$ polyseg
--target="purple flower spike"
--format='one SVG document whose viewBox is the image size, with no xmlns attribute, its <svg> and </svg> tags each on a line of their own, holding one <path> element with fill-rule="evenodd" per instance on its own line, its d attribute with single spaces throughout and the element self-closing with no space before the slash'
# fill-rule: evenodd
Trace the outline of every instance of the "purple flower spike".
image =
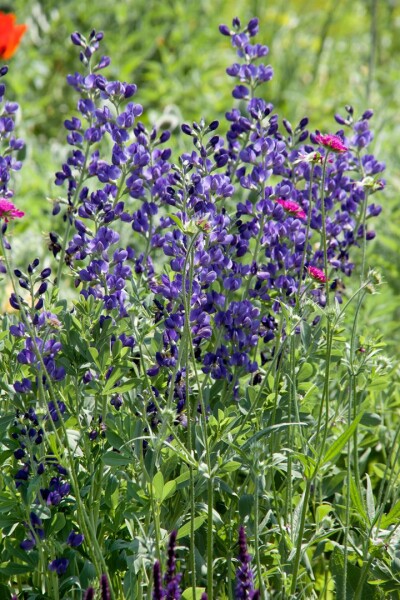
<svg viewBox="0 0 400 600">
<path fill-rule="evenodd" d="M 176 559 L 175 548 L 177 536 L 177 532 L 172 530 L 170 537 L 168 546 L 168 550 L 167 569 L 164 578 L 164 583 L 166 587 L 166 600 L 179 600 L 181 597 L 181 592 L 179 584 L 181 579 L 181 574 L 176 574 Z"/>
<path fill-rule="evenodd" d="M 101 596 L 101 600 L 111 600 L 111 593 L 108 580 L 107 575 L 103 574 L 101 577 L 100 582 Z"/>
<path fill-rule="evenodd" d="M 153 600 L 162 600 L 165 594 L 162 588 L 161 572 L 160 565 L 159 561 L 156 561 L 153 568 L 153 578 L 154 582 L 153 593 Z"/>
<path fill-rule="evenodd" d="M 251 558 L 247 550 L 247 542 L 245 530 L 242 525 L 239 530 L 239 538 L 238 542 L 239 546 L 239 555 L 238 557 L 240 564 L 236 572 L 236 579 L 235 600 L 251 600 L 254 598 L 258 598 L 257 593 L 260 593 L 254 589 L 253 575 L 250 564 Z"/>
<path fill-rule="evenodd" d="M 174 579 L 176 570 L 176 563 L 175 548 L 177 533 L 175 530 L 171 532 L 169 541 L 168 550 L 167 570 L 165 574 L 164 579 L 165 584 L 169 583 Z"/>
<path fill-rule="evenodd" d="M 94 589 L 93 587 L 89 587 L 86 591 L 83 600 L 94 600 Z"/>
</svg>

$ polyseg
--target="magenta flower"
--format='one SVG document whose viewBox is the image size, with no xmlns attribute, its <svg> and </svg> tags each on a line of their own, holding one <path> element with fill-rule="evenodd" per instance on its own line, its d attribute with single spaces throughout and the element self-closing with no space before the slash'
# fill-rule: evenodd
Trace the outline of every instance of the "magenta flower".
<svg viewBox="0 0 400 600">
<path fill-rule="evenodd" d="M 13 203 L 4 198 L 0 198 L 0 219 L 4 217 L 6 224 L 10 220 L 23 217 L 25 213 L 17 209 Z"/>
<path fill-rule="evenodd" d="M 279 198 L 275 201 L 279 204 L 288 212 L 293 214 L 297 217 L 301 219 L 305 219 L 307 215 L 297 203 L 293 201 L 287 200 L 281 199 L 283 198 Z"/>
<path fill-rule="evenodd" d="M 323 146 L 334 152 L 343 153 L 347 151 L 348 149 L 344 144 L 341 138 L 335 135 L 329 134 L 317 134 L 315 138 L 316 142 L 322 146 Z"/>
<path fill-rule="evenodd" d="M 314 279 L 322 283 L 324 283 L 328 281 L 328 280 L 324 272 L 316 267 L 310 266 L 307 268 L 309 275 Z"/>
</svg>

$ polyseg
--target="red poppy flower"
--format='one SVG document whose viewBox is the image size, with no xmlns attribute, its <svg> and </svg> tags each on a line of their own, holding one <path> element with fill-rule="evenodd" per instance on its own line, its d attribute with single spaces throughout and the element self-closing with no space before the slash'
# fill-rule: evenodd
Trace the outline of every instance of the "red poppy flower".
<svg viewBox="0 0 400 600">
<path fill-rule="evenodd" d="M 27 28 L 26 24 L 16 24 L 16 16 L 11 13 L 5 14 L 7 13 L 0 12 L 0 58 L 7 60 L 13 56 L 17 49 L 21 40 L 21 39 Z"/>
</svg>

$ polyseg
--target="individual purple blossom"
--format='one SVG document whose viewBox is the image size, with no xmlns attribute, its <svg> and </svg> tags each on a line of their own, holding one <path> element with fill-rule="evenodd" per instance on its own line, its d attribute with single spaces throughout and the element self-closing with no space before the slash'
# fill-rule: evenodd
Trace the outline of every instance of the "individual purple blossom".
<svg viewBox="0 0 400 600">
<path fill-rule="evenodd" d="M 58 576 L 63 575 L 66 571 L 68 567 L 70 561 L 66 558 L 58 558 L 53 560 L 53 561 L 49 563 L 48 568 L 49 570 L 55 572 Z"/>
<path fill-rule="evenodd" d="M 75 531 L 71 531 L 67 539 L 67 544 L 72 547 L 77 547 L 83 543 L 84 539 L 84 535 L 82 534 L 76 533 Z"/>
</svg>

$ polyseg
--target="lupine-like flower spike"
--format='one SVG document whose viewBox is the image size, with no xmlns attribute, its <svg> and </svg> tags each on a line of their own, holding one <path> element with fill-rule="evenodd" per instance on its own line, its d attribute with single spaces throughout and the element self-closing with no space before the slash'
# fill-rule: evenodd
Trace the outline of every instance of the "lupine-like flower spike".
<svg viewBox="0 0 400 600">
<path fill-rule="evenodd" d="M 153 568 L 153 600 L 161 600 L 165 595 L 164 591 L 162 587 L 162 583 L 161 570 L 159 561 L 155 561 Z"/>
<path fill-rule="evenodd" d="M 180 581 L 182 576 L 180 573 L 176 573 L 176 559 L 175 548 L 177 535 L 177 531 L 172 531 L 168 545 L 168 554 L 166 571 L 162 580 L 160 562 L 156 561 L 153 567 L 153 600 L 161 600 L 164 598 L 167 600 L 179 600 L 181 597 Z"/>
<path fill-rule="evenodd" d="M 239 566 L 236 572 L 236 577 L 235 600 L 246 600 L 254 598 L 254 594 L 256 591 L 254 588 L 253 574 L 251 568 L 251 558 L 247 549 L 247 542 L 245 530 L 242 525 L 239 530 L 239 537 L 238 541 L 239 549 L 239 553 L 238 558 L 239 562 Z"/>
<path fill-rule="evenodd" d="M 95 591 L 93 587 L 89 587 L 85 592 L 83 600 L 94 600 L 95 595 Z"/>
<path fill-rule="evenodd" d="M 111 600 L 111 593 L 108 580 L 107 575 L 103 574 L 100 579 L 101 600 Z"/>
<path fill-rule="evenodd" d="M 180 583 L 181 575 L 176 573 L 176 559 L 175 548 L 177 536 L 177 532 L 172 530 L 170 537 L 168 547 L 168 553 L 167 566 L 164 578 L 164 584 L 166 593 L 165 598 L 168 600 L 179 600 L 181 596 L 181 592 L 179 584 Z"/>
</svg>

